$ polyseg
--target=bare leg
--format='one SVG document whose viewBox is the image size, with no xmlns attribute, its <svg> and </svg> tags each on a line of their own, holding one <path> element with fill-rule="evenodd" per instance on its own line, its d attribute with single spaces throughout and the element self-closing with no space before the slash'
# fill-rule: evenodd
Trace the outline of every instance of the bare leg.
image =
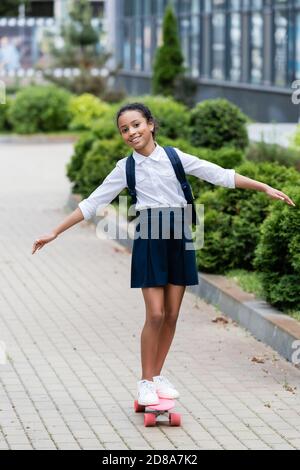
<svg viewBox="0 0 300 470">
<path fill-rule="evenodd" d="M 144 298 L 146 310 L 146 320 L 141 336 L 141 350 L 142 372 L 142 379 L 151 380 L 152 382 L 154 373 L 160 328 L 163 320 L 164 312 L 164 287 L 154 287 L 152 288 L 142 288 L 142 291 Z"/>
<path fill-rule="evenodd" d="M 165 314 L 163 322 L 160 331 L 159 335 L 157 353 L 155 365 L 154 376 L 157 376 L 161 374 L 161 371 L 175 334 L 176 326 L 181 304 L 185 290 L 185 286 L 180 286 L 169 284 L 165 286 L 164 309 Z"/>
</svg>

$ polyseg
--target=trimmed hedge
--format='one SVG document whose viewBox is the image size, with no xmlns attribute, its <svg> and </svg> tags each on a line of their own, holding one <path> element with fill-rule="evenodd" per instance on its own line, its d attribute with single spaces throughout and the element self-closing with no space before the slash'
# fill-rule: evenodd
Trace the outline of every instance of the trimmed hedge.
<svg viewBox="0 0 300 470">
<path fill-rule="evenodd" d="M 294 167 L 298 170 L 300 170 L 300 150 L 293 148 L 286 148 L 281 146 L 277 144 L 269 144 L 262 141 L 262 142 L 251 143 L 247 149 L 245 156 L 248 160 L 256 162 L 261 162 L 265 161 L 274 162 L 278 163 L 287 167 Z"/>
<path fill-rule="evenodd" d="M 81 135 L 79 139 L 76 143 L 74 147 L 74 153 L 71 158 L 71 159 L 66 165 L 66 173 L 70 181 L 74 183 L 72 190 L 73 193 L 80 193 L 80 172 L 83 165 L 85 159 L 92 146 L 95 141 L 95 135 L 91 132 L 86 132 Z"/>
<path fill-rule="evenodd" d="M 229 269 L 239 268 L 253 270 L 253 262 L 255 249 L 260 239 L 260 226 L 272 210 L 276 201 L 272 199 L 263 192 L 225 188 L 219 187 L 213 191 L 204 192 L 198 199 L 196 203 L 205 204 L 204 247 L 197 252 L 197 261 L 200 270 L 222 274 Z M 266 183 L 281 190 L 288 182 L 296 186 L 300 184 L 300 174 L 292 168 L 288 169 L 280 165 L 268 163 L 256 164 L 247 162 L 236 168 L 237 173 L 241 174 Z"/>
<path fill-rule="evenodd" d="M 178 139 L 174 140 L 159 136 L 156 141 L 163 146 L 173 146 L 188 154 L 196 156 L 201 159 L 214 163 L 224 168 L 235 168 L 242 164 L 245 160 L 243 152 L 237 148 L 225 147 L 215 150 L 207 148 L 198 148 L 193 146 L 183 139 Z M 187 179 L 192 186 L 194 197 L 198 198 L 201 194 L 207 190 L 215 190 L 217 187 L 192 175 L 187 175 Z"/>
<path fill-rule="evenodd" d="M 90 140 L 90 135 L 87 135 L 87 140 L 82 139 L 76 146 L 76 150 L 68 168 L 69 174 L 72 174 L 75 185 L 73 188 L 73 192 L 78 192 L 84 197 L 88 197 L 103 181 L 109 173 L 113 170 L 118 160 L 124 157 L 128 154 L 128 147 L 121 139 L 97 140 Z M 77 164 L 78 171 L 75 171 L 74 169 Z"/>
<path fill-rule="evenodd" d="M 299 186 L 290 185 L 283 188 L 283 191 L 290 196 L 297 206 L 295 207 L 287 205 L 282 206 L 278 200 L 273 204 L 272 211 L 262 224 L 260 240 L 255 251 L 254 267 L 262 272 L 262 282 L 267 301 L 279 308 L 285 308 L 300 309 L 300 203 L 300 195 Z"/>
<path fill-rule="evenodd" d="M 106 115 L 110 112 L 111 107 L 92 94 L 85 93 L 79 96 L 72 97 L 69 104 L 69 107 L 72 118 L 69 127 L 72 130 L 86 130 L 91 128 L 94 124 L 97 119 Z"/>
<path fill-rule="evenodd" d="M 66 90 L 51 85 L 49 86 L 31 86 L 23 89 L 17 93 L 15 100 L 11 104 L 8 114 L 9 121 L 11 122 L 14 131 L 21 134 L 29 134 L 39 132 L 43 132 L 58 131 L 67 129 L 70 121 L 69 101 L 71 96 Z"/>
<path fill-rule="evenodd" d="M 246 129 L 247 116 L 243 114 L 239 108 L 232 103 L 225 99 L 209 99 L 201 102 L 192 109 L 189 122 L 189 134 L 191 143 L 195 146 L 216 149 L 226 146 L 236 147 L 242 150 L 246 148 L 249 142 L 247 128 Z"/>
</svg>

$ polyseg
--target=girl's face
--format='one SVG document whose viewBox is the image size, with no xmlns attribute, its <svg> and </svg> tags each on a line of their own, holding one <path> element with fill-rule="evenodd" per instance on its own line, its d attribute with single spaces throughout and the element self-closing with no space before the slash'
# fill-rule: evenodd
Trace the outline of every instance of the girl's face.
<svg viewBox="0 0 300 470">
<path fill-rule="evenodd" d="M 129 110 L 122 113 L 118 120 L 118 126 L 122 137 L 126 144 L 138 151 L 142 149 L 147 146 L 151 142 L 153 142 L 153 136 L 151 131 L 155 130 L 154 129 L 154 122 L 147 122 L 146 118 L 137 110 Z"/>
</svg>

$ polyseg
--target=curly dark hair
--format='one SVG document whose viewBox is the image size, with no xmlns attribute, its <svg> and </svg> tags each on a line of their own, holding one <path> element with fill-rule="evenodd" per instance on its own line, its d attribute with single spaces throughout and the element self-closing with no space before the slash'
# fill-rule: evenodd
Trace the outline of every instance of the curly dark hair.
<svg viewBox="0 0 300 470">
<path fill-rule="evenodd" d="M 154 140 L 155 138 L 159 127 L 156 119 L 152 114 L 152 113 L 148 107 L 142 103 L 136 102 L 134 103 L 130 103 L 125 105 L 120 108 L 116 115 L 116 124 L 118 127 L 118 122 L 119 118 L 124 112 L 129 111 L 135 110 L 140 112 L 147 121 L 149 124 L 149 122 L 153 122 L 154 126 L 154 128 L 152 132 Z"/>
</svg>

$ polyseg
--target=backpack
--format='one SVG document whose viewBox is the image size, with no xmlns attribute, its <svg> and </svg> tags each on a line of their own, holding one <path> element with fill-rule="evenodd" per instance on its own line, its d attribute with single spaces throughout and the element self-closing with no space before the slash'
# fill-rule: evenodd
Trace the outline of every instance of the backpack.
<svg viewBox="0 0 300 470">
<path fill-rule="evenodd" d="M 165 146 L 167 147 L 163 147 L 167 154 L 173 167 L 175 173 L 177 178 L 181 185 L 187 203 L 192 205 L 192 223 L 196 224 L 198 220 L 193 200 L 194 198 L 191 188 L 186 178 L 185 172 L 183 166 L 179 157 L 177 153 L 174 148 L 170 146 Z M 132 205 L 136 204 L 137 200 L 135 187 L 136 183 L 135 178 L 135 161 L 132 153 L 126 160 L 126 173 L 127 185 L 129 193 L 132 199 Z"/>
</svg>

